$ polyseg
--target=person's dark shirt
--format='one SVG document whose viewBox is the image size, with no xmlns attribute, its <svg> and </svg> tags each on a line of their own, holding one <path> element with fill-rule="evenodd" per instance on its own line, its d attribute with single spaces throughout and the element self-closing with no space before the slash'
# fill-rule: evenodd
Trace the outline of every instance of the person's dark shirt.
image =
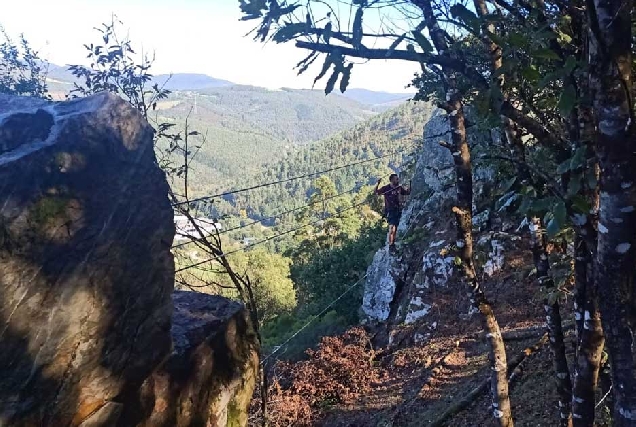
<svg viewBox="0 0 636 427">
<path fill-rule="evenodd" d="M 384 196 L 385 206 L 385 211 L 394 210 L 400 210 L 400 204 L 399 195 L 406 195 L 410 194 L 410 190 L 403 189 L 405 188 L 400 185 L 394 187 L 390 184 L 388 184 L 382 187 L 381 187 L 376 190 L 376 194 Z"/>
</svg>

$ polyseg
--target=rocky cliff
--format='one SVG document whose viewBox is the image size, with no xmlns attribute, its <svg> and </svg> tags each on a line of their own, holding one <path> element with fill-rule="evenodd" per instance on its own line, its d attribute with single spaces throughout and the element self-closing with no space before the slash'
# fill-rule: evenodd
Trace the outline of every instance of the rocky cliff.
<svg viewBox="0 0 636 427">
<path fill-rule="evenodd" d="M 456 314 L 465 318 L 473 314 L 462 299 L 466 299 L 455 273 L 455 258 L 451 255 L 456 239 L 454 217 L 451 211 L 455 197 L 453 162 L 451 153 L 438 143 L 449 137 L 448 125 L 443 115 L 436 113 L 425 127 L 423 146 L 417 159 L 412 184 L 412 194 L 404 209 L 398 230 L 397 251 L 391 254 L 386 246 L 378 251 L 368 269 L 364 291 L 362 309 L 366 323 L 376 330 L 376 341 L 382 345 L 395 345 L 397 340 L 423 341 L 438 325 L 438 316 L 430 316 L 432 308 L 446 302 L 452 303 L 466 312 Z M 491 206 L 480 205 L 479 201 L 487 199 L 486 195 L 491 189 L 493 177 L 489 170 L 475 167 L 475 186 L 474 227 L 476 232 L 488 228 L 488 232 L 478 233 L 476 249 L 477 264 L 485 274 L 492 275 L 501 269 L 504 261 L 502 249 L 517 237 L 504 232 L 500 226 L 486 227 L 493 217 Z M 469 138 L 475 152 L 491 140 L 491 134 L 470 129 Z"/>
<path fill-rule="evenodd" d="M 91 97 L 62 103 L 0 95 L 0 349 L 0 425 L 38 426 L 157 425 L 150 418 L 126 416 L 131 413 L 153 417 L 165 403 L 168 411 L 180 413 L 170 425 L 245 425 L 246 397 L 253 385 L 257 345 L 240 305 L 195 294 L 175 294 L 173 307 L 174 262 L 170 249 L 174 234 L 173 213 L 168 198 L 168 184 L 154 157 L 152 129 L 133 107 L 112 94 L 102 93 Z M 153 411 L 145 411 L 147 402 L 154 399 Z M 185 402 L 189 402 L 188 415 L 183 415 Z"/>
</svg>

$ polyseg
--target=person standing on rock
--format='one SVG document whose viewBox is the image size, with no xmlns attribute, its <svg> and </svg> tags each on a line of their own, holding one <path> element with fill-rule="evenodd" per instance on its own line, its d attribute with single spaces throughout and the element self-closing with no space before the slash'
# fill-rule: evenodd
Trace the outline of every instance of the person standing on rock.
<svg viewBox="0 0 636 427">
<path fill-rule="evenodd" d="M 375 195 L 384 195 L 385 209 L 385 216 L 389 225 L 389 250 L 395 250 L 395 240 L 400 219 L 402 212 L 402 206 L 400 202 L 400 195 L 409 195 L 412 189 L 408 188 L 404 188 L 399 182 L 399 178 L 397 174 L 391 174 L 389 178 L 390 183 L 384 186 L 380 187 L 381 179 L 378 180 L 375 189 Z"/>
</svg>

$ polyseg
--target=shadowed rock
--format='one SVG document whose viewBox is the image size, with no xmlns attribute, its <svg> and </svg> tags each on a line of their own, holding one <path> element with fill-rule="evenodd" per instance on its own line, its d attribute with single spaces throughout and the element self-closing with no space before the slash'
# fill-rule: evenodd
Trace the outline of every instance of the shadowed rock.
<svg viewBox="0 0 636 427">
<path fill-rule="evenodd" d="M 218 296 L 178 291 L 173 296 L 175 310 L 173 316 L 172 332 L 174 343 L 174 350 L 170 358 L 143 385 L 139 393 L 129 401 L 138 400 L 140 411 L 132 404 L 121 420 L 121 426 L 136 425 L 151 427 L 167 426 L 201 426 L 218 427 L 247 425 L 247 410 L 254 388 L 258 371 L 258 348 L 256 336 L 247 319 L 247 313 L 242 305 Z"/>
<path fill-rule="evenodd" d="M 168 185 L 154 157 L 152 129 L 135 109 L 116 96 L 102 93 L 91 97 L 62 103 L 51 103 L 34 99 L 0 95 L 0 425 L 114 425 L 122 410 L 122 397 L 137 389 L 170 352 L 171 293 L 173 288 L 174 268 L 170 247 L 174 233 L 172 209 L 167 197 Z"/>
</svg>

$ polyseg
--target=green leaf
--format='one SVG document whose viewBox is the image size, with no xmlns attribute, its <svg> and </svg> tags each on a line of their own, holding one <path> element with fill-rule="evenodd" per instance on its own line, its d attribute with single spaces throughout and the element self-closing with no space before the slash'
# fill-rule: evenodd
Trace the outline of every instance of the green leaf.
<svg viewBox="0 0 636 427">
<path fill-rule="evenodd" d="M 532 55 L 538 58 L 546 59 L 551 60 L 556 60 L 560 59 L 559 55 L 552 50 L 547 48 L 539 48 L 532 53 Z"/>
<path fill-rule="evenodd" d="M 525 185 L 527 186 L 523 186 L 520 192 L 522 194 L 533 198 L 537 196 L 536 190 L 533 186 L 529 185 Z"/>
<path fill-rule="evenodd" d="M 509 191 L 512 186 L 513 186 L 517 179 L 517 177 L 512 177 L 512 178 L 504 182 L 504 183 L 501 188 L 501 191 L 504 192 L 504 193 Z"/>
<path fill-rule="evenodd" d="M 331 66 L 334 62 L 331 54 L 326 56 L 325 61 L 321 70 L 321 71 L 315 79 L 313 84 L 315 85 L 317 81 L 324 77 Z"/>
<path fill-rule="evenodd" d="M 531 208 L 532 206 L 532 211 L 538 214 L 544 212 L 549 211 L 552 206 L 553 206 L 554 200 L 553 198 L 544 198 L 542 199 L 536 199 L 532 201 Z"/>
<path fill-rule="evenodd" d="M 450 9 L 453 16 L 454 17 L 459 19 L 476 33 L 479 33 L 480 25 L 480 21 L 476 14 L 470 10 L 465 6 L 461 4 L 455 4 Z"/>
<path fill-rule="evenodd" d="M 460 257 L 458 256 L 457 255 L 454 259 L 454 263 L 456 266 L 460 266 L 462 265 L 462 261 Z"/>
<path fill-rule="evenodd" d="M 566 44 L 567 44 L 571 43 L 573 39 L 572 38 L 571 36 L 559 30 L 557 30 L 558 35 L 558 39 L 561 43 Z"/>
<path fill-rule="evenodd" d="M 561 72 L 559 69 L 558 71 L 554 71 L 547 74 L 540 80 L 538 84 L 539 88 L 544 88 L 550 83 L 555 80 L 558 80 L 561 76 Z"/>
<path fill-rule="evenodd" d="M 575 69 L 577 65 L 577 61 L 575 57 L 573 56 L 569 56 L 566 60 L 565 64 L 563 69 L 564 75 L 569 75 Z"/>
<path fill-rule="evenodd" d="M 527 37 L 519 33 L 512 33 L 508 38 L 510 45 L 521 48 L 527 46 L 528 42 L 528 41 Z"/>
<path fill-rule="evenodd" d="M 559 164 L 557 168 L 557 173 L 561 175 L 569 171 L 570 170 L 571 160 L 572 159 L 568 159 Z"/>
<path fill-rule="evenodd" d="M 565 116 L 569 115 L 576 103 L 576 91 L 573 85 L 570 84 L 566 86 L 561 94 L 558 104 L 558 108 L 562 115 Z"/>
<path fill-rule="evenodd" d="M 580 173 L 576 173 L 571 176 L 569 181 L 567 195 L 570 197 L 575 195 L 578 194 L 581 189 L 582 185 L 582 177 Z"/>
<path fill-rule="evenodd" d="M 508 207 L 520 197 L 518 194 L 513 191 L 506 193 L 499 198 L 498 199 L 495 204 L 495 209 L 498 213 L 499 212 Z"/>
<path fill-rule="evenodd" d="M 591 206 L 590 204 L 584 196 L 577 194 L 570 198 L 571 205 L 573 210 L 577 213 L 586 215 L 590 212 Z"/>
<path fill-rule="evenodd" d="M 554 218 L 547 222 L 546 231 L 549 237 L 553 237 L 557 235 L 560 230 L 561 229 L 558 223 Z"/>
<path fill-rule="evenodd" d="M 557 222 L 560 228 L 564 227 L 566 222 L 567 212 L 565 204 L 563 201 L 559 201 L 556 205 L 554 211 L 554 218 Z"/>
<path fill-rule="evenodd" d="M 570 169 L 573 170 L 580 168 L 581 168 L 585 166 L 586 160 L 586 156 L 587 148 L 584 146 L 577 148 L 571 159 L 570 165 Z"/>
<path fill-rule="evenodd" d="M 529 198 L 525 197 L 520 205 L 517 211 L 521 214 L 526 214 L 529 212 L 532 201 Z"/>
<path fill-rule="evenodd" d="M 412 33 L 416 41 L 420 47 L 425 53 L 429 53 L 433 51 L 433 47 L 430 41 L 419 31 L 413 31 Z"/>
<path fill-rule="evenodd" d="M 474 104 L 477 111 L 479 115 L 483 116 L 487 116 L 490 111 L 490 88 L 479 92 L 475 97 L 473 104 Z"/>
<path fill-rule="evenodd" d="M 346 66 L 342 72 L 342 76 L 340 82 L 340 90 L 343 94 L 346 90 L 350 81 L 352 66 L 353 68 L 353 63 L 351 63 Z"/>
<path fill-rule="evenodd" d="M 340 73 L 338 67 L 334 67 L 333 73 L 332 74 L 328 80 L 325 89 L 325 94 L 327 95 L 332 92 L 336 82 Z"/>
<path fill-rule="evenodd" d="M 540 77 L 540 73 L 539 72 L 534 65 L 533 65 L 526 67 L 521 71 L 521 75 L 528 80 L 533 81 L 538 81 Z"/>
</svg>

